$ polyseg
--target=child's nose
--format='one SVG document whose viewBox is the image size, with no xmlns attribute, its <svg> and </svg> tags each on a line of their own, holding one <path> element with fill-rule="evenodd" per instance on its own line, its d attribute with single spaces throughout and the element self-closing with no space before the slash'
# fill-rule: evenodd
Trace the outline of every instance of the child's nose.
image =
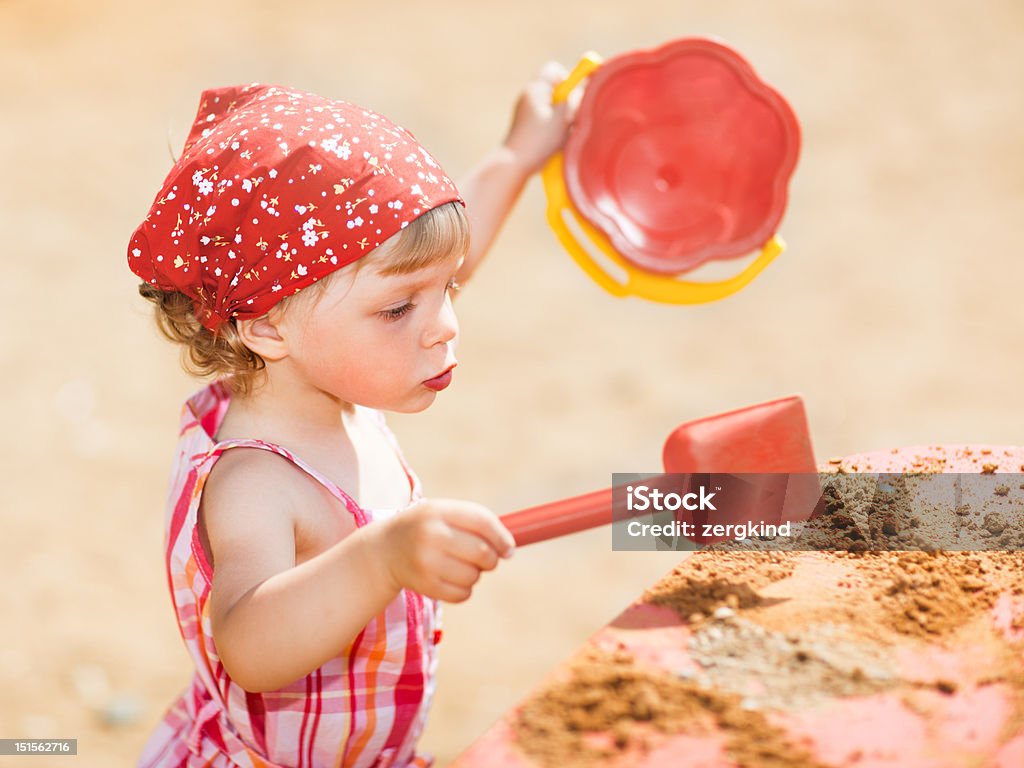
<svg viewBox="0 0 1024 768">
<path fill-rule="evenodd" d="M 428 332 L 426 339 L 426 346 L 432 346 L 438 344 L 447 344 L 457 337 L 459 328 L 457 319 L 450 296 L 446 296 Z"/>
</svg>

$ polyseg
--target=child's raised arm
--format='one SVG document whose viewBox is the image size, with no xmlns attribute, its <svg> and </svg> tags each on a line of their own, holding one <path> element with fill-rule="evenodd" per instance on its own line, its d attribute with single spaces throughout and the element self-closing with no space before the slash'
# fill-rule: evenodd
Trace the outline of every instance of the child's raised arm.
<svg viewBox="0 0 1024 768">
<path fill-rule="evenodd" d="M 457 602 L 467 599 L 482 571 L 494 569 L 500 556 L 510 557 L 514 543 L 495 515 L 477 504 L 451 500 L 423 500 L 392 518 L 357 529 L 349 516 L 337 516 L 336 501 L 328 501 L 317 486 L 296 483 L 295 469 L 271 454 L 239 450 L 225 454 L 204 490 L 203 522 L 214 566 L 214 580 L 210 604 L 213 634 L 222 663 L 233 680 L 249 692 L 275 690 L 301 678 L 344 650 L 365 626 L 391 602 L 403 587 L 436 599 Z M 295 527 L 298 516 L 312 513 L 343 518 L 348 528 L 339 542 L 297 565 Z"/>
<path fill-rule="evenodd" d="M 486 155 L 459 184 L 465 201 L 471 230 L 471 245 L 465 261 L 457 276 L 460 282 L 469 278 L 488 250 L 528 179 L 563 145 L 571 123 L 572 107 L 568 102 L 557 105 L 551 103 L 553 87 L 566 78 L 568 73 L 559 63 L 548 62 L 526 86 L 517 101 L 508 133 L 502 144 Z"/>
</svg>

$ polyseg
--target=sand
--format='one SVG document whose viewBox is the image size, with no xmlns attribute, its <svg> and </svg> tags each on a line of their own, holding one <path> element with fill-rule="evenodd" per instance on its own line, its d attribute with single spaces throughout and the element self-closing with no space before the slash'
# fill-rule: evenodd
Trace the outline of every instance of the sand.
<svg viewBox="0 0 1024 768">
<path fill-rule="evenodd" d="M 703 551 L 675 569 L 611 626 L 601 631 L 544 686 L 510 715 L 516 749 L 529 763 L 498 755 L 494 764 L 554 766 L 669 765 L 662 755 L 681 734 L 720 751 L 708 765 L 784 766 L 788 768 L 856 765 L 858 751 L 874 765 L 933 764 L 988 764 L 1005 745 L 1024 736 L 1024 677 L 1020 673 L 1022 572 L 1024 560 L 1018 553 L 789 553 L 787 572 L 774 569 L 780 562 L 763 554 Z M 874 729 L 844 731 L 841 707 L 860 717 L 896 701 L 915 728 L 877 722 Z M 647 606 L 671 606 L 682 624 L 648 614 L 646 631 L 628 631 L 629 613 L 638 614 Z M 1001 625 L 997 603 L 1018 605 L 1015 624 Z M 473 751 L 459 766 L 486 765 L 485 749 Z M 959 710 L 965 732 L 947 733 L 947 722 Z M 687 613 L 701 597 L 709 613 Z M 777 582 L 760 579 L 766 571 L 781 577 Z M 739 599 L 744 589 L 757 600 Z M 669 636 L 683 639 L 674 648 Z"/>
<path fill-rule="evenodd" d="M 501 765 L 668 765 L 665 754 L 695 741 L 708 753 L 706 765 L 811 766 L 894 765 L 1014 765 L 1015 742 L 1024 742 L 1024 632 L 1024 553 L 1012 548 L 948 551 L 933 548 L 945 533 L 939 519 L 962 520 L 969 503 L 940 510 L 928 494 L 927 482 L 952 479 L 932 472 L 970 472 L 980 460 L 990 468 L 973 479 L 995 476 L 994 497 L 1024 509 L 1024 485 L 1019 474 L 1000 474 L 1024 460 L 1024 449 L 932 447 L 858 456 L 833 462 L 823 481 L 844 481 L 847 492 L 870 477 L 842 474 L 853 465 L 891 473 L 916 464 L 921 475 L 890 476 L 899 486 L 879 497 L 890 504 L 872 511 L 896 529 L 912 521 L 920 541 L 903 540 L 865 523 L 861 494 L 825 495 L 817 515 L 785 544 L 791 548 L 805 533 L 822 551 L 778 550 L 782 539 L 730 542 L 706 548 L 672 570 L 617 619 L 593 636 L 543 687 L 508 716 L 514 746 L 493 745 L 495 730 L 472 748 L 459 766 L 485 765 L 489 746 Z M 875 717 L 872 727 L 859 729 L 852 723 Z M 930 543 L 928 551 L 911 548 L 922 542 Z M 891 708 L 892 720 L 877 716 Z"/>
</svg>

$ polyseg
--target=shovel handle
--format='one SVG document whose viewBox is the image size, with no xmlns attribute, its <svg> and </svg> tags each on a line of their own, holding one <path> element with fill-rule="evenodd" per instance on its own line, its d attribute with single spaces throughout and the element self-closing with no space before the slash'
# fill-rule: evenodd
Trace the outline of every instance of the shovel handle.
<svg viewBox="0 0 1024 768">
<path fill-rule="evenodd" d="M 532 507 L 502 516 L 501 521 L 513 535 L 517 546 L 533 543 L 611 523 L 613 504 L 613 489 L 609 488 Z"/>
<path fill-rule="evenodd" d="M 512 534 L 517 546 L 534 543 L 610 524 L 631 515 L 624 495 L 616 499 L 612 486 L 604 489 L 553 502 L 546 503 L 501 516 L 500 520 Z M 643 481 L 649 488 L 678 488 L 679 473 L 646 476 Z"/>
<path fill-rule="evenodd" d="M 532 507 L 499 517 L 501 521 L 512 534 L 518 547 L 609 524 L 626 515 L 626 502 L 624 497 L 615 500 L 612 486 L 604 489 Z M 648 476 L 644 481 L 648 486 L 657 487 L 679 475 L 663 475 Z"/>
<path fill-rule="evenodd" d="M 642 482 L 648 487 L 670 492 L 681 490 L 679 478 L 688 474 L 689 491 L 693 492 L 697 485 L 704 486 L 721 483 L 736 502 L 716 511 L 716 523 L 760 522 L 776 524 L 786 521 L 799 522 L 812 518 L 821 492 L 818 475 L 814 473 L 793 473 L 769 472 L 732 475 L 728 473 L 670 473 L 647 477 Z M 500 520 L 512 534 L 518 547 L 605 525 L 635 516 L 628 508 L 625 497 L 615 498 L 612 487 L 536 506 L 502 516 Z M 675 511 L 675 518 L 696 525 L 708 521 L 706 512 L 698 512 L 688 507 Z M 700 545 L 728 539 L 727 535 L 698 533 L 695 527 L 691 540 Z"/>
</svg>

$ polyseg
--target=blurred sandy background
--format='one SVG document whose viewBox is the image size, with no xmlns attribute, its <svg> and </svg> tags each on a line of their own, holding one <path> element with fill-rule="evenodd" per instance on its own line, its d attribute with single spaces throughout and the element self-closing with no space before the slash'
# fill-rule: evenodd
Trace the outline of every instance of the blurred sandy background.
<svg viewBox="0 0 1024 768">
<path fill-rule="evenodd" d="M 165 488 L 181 400 L 198 385 L 178 369 L 176 351 L 159 339 L 125 264 L 125 244 L 170 165 L 167 140 L 179 152 L 203 87 L 251 81 L 278 82 L 365 104 L 408 126 L 457 175 L 502 137 L 517 89 L 547 57 L 570 64 L 587 48 L 610 55 L 693 34 L 713 34 L 736 46 L 791 101 L 804 126 L 804 145 L 782 229 L 790 249 L 741 295 L 710 307 L 678 308 L 610 299 L 577 269 L 545 226 L 539 181 L 533 182 L 483 269 L 459 302 L 463 336 L 458 381 L 426 414 L 391 421 L 430 493 L 474 498 L 501 512 L 604 486 L 611 472 L 658 469 L 663 438 L 680 421 L 797 391 L 806 397 L 818 457 L 890 446 L 948 441 L 1023 442 L 1024 335 L 1022 233 L 1024 215 L 1023 7 L 1014 1 L 862 3 L 526 0 L 516 3 L 279 3 L 4 0 L 0 3 L 2 282 L 6 320 L 0 335 L 4 416 L 0 617 L 0 737 L 78 737 L 78 766 L 127 765 L 190 672 L 166 594 L 160 541 Z M 481 583 L 469 604 L 448 608 L 439 694 L 423 744 L 445 764 L 585 638 L 673 565 L 673 554 L 612 553 L 606 531 L 528 548 Z"/>
</svg>

